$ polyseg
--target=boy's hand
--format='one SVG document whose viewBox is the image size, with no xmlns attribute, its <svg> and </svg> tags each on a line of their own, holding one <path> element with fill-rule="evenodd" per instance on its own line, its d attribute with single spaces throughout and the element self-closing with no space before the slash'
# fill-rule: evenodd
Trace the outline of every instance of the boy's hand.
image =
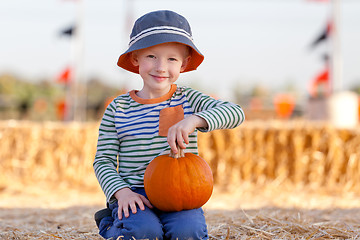
<svg viewBox="0 0 360 240">
<path fill-rule="evenodd" d="M 198 116 L 194 115 L 193 115 L 186 118 L 175 124 L 169 128 L 167 137 L 167 141 L 173 153 L 177 154 L 177 146 L 178 144 L 181 149 L 183 149 L 187 148 L 185 144 L 189 144 L 189 140 L 188 135 L 195 131 L 196 128 L 203 127 L 207 127 L 207 125 L 206 121 L 202 118 Z"/>
<path fill-rule="evenodd" d="M 122 217 L 122 212 L 126 218 L 129 217 L 129 206 L 133 214 L 137 213 L 137 209 L 136 205 L 138 205 L 141 210 L 145 210 L 144 204 L 150 208 L 154 208 L 153 207 L 147 198 L 142 195 L 134 192 L 130 189 L 129 188 L 125 188 L 118 190 L 114 195 L 118 201 L 118 217 L 121 221 Z"/>
</svg>

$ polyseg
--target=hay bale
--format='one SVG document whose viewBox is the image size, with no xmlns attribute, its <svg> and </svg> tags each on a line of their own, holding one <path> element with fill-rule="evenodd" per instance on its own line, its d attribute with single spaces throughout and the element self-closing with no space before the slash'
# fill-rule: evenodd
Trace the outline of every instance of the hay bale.
<svg viewBox="0 0 360 240">
<path fill-rule="evenodd" d="M 292 121 L 283 122 L 275 121 L 249 121 L 239 127 L 231 130 L 218 130 L 208 133 L 199 133 L 199 154 L 208 161 L 213 171 L 215 184 L 226 188 L 230 185 L 248 181 L 262 185 L 274 181 L 278 183 L 290 181 L 295 184 L 316 185 L 329 188 L 341 186 L 348 191 L 360 191 L 358 184 L 360 176 L 359 170 L 360 144 L 359 129 L 337 129 L 323 123 Z M 0 138 L 2 145 L 0 152 L 0 169 L 2 182 L 8 181 L 19 181 L 24 183 L 44 181 L 56 184 L 60 183 L 76 187 L 99 187 L 93 172 L 92 164 L 96 149 L 96 145 L 99 123 L 60 123 L 48 122 L 42 123 L 15 121 L 2 121 L 0 125 Z"/>
</svg>

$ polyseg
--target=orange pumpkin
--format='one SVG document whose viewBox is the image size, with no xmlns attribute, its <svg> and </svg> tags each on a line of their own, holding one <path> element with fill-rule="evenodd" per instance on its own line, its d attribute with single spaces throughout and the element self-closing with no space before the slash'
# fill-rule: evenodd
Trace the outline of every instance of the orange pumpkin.
<svg viewBox="0 0 360 240">
<path fill-rule="evenodd" d="M 173 152 L 168 155 L 161 155 L 152 160 L 145 171 L 144 180 L 144 187 L 148 198 L 155 207 L 163 211 L 178 211 L 198 208 L 204 205 L 209 199 L 212 193 L 213 187 L 213 176 L 210 168 L 206 161 L 197 155 L 190 153 L 183 153 L 182 149 L 179 149 L 179 156 L 174 156 Z"/>
</svg>

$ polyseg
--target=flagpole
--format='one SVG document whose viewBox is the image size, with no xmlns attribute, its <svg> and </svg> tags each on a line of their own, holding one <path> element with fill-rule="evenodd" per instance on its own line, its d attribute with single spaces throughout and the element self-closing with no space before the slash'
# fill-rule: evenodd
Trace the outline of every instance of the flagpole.
<svg viewBox="0 0 360 240">
<path fill-rule="evenodd" d="M 77 75 L 76 70 L 77 71 L 75 62 L 76 50 L 76 42 L 77 28 L 76 23 L 73 27 L 72 33 L 70 34 L 71 38 L 70 51 L 70 76 L 69 81 L 66 85 L 66 113 L 65 120 L 68 121 L 72 121 L 74 120 L 74 116 L 76 103 L 75 93 L 76 85 L 76 78 L 77 80 L 76 73 Z"/>
<path fill-rule="evenodd" d="M 74 76 L 72 83 L 72 96 L 73 94 L 72 111 L 73 112 L 72 119 L 74 121 L 81 121 L 85 120 L 85 106 L 84 95 L 86 96 L 83 85 L 84 85 L 83 80 L 83 49 L 84 45 L 83 32 L 83 23 L 84 13 L 83 0 L 77 0 L 77 13 L 75 27 L 75 34 L 73 39 L 74 51 L 74 59 L 73 66 L 74 72 L 73 76 Z"/>
<path fill-rule="evenodd" d="M 332 0 L 333 33 L 332 40 L 332 76 L 333 94 L 329 100 L 329 104 L 330 122 L 335 126 L 339 128 L 349 128 L 351 129 L 357 127 L 359 123 L 358 108 L 359 110 L 358 96 L 356 93 L 349 91 L 344 90 L 343 81 L 343 77 L 342 70 L 343 72 L 341 49 L 341 5 L 341 0 Z"/>
<path fill-rule="evenodd" d="M 331 79 L 332 89 L 333 93 L 339 92 L 343 90 L 342 66 L 341 46 L 340 35 L 341 30 L 340 25 L 341 10 L 340 1 L 342 0 L 332 0 L 332 17 L 333 21 L 332 38 L 332 54 L 331 61 Z"/>
</svg>

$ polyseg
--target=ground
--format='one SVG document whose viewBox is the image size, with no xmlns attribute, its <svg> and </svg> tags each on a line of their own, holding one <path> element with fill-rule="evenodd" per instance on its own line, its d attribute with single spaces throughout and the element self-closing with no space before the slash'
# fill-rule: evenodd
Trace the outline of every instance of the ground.
<svg viewBox="0 0 360 240">
<path fill-rule="evenodd" d="M 261 187 L 244 184 L 225 191 L 216 187 L 210 200 L 204 207 L 210 239 L 360 239 L 360 203 L 359 196 L 351 192 L 322 190 L 316 187 L 311 188 L 300 186 L 275 186 L 270 184 L 265 187 Z M 1 187 L 0 192 L 0 239 L 101 239 L 97 233 L 96 225 L 93 219 L 93 214 L 104 206 L 104 197 L 99 189 L 82 190 L 65 187 L 33 186 L 26 186 L 19 185 L 14 187 Z"/>
</svg>

